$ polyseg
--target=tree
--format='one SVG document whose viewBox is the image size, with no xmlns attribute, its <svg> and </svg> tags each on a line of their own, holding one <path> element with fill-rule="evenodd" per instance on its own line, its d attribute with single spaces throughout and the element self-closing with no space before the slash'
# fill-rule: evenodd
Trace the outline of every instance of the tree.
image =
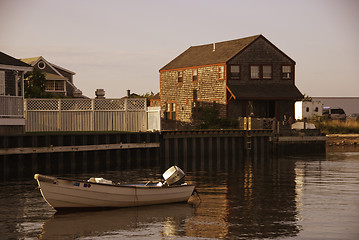
<svg viewBox="0 0 359 240">
<path fill-rule="evenodd" d="M 24 77 L 25 77 L 24 86 L 25 98 L 45 98 L 50 96 L 45 90 L 46 78 L 45 74 L 40 71 L 40 70 L 35 69 L 31 72 L 27 72 Z"/>
<path fill-rule="evenodd" d="M 304 94 L 303 102 L 304 101 L 311 102 L 312 101 L 312 97 L 311 97 L 308 95 Z"/>
<path fill-rule="evenodd" d="M 199 119 L 200 123 L 197 127 L 197 128 L 202 129 L 234 129 L 238 128 L 238 122 L 236 119 L 226 118 L 219 118 L 219 114 L 218 110 L 214 107 L 210 106 L 205 106 L 207 107 L 202 107 L 199 112 L 198 121 Z"/>
</svg>

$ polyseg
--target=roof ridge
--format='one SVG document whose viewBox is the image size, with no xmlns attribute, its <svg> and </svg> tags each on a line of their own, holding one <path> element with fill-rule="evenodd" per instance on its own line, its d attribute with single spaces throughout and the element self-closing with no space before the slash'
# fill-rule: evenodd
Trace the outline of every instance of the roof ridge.
<svg viewBox="0 0 359 240">
<path fill-rule="evenodd" d="M 206 44 L 198 45 L 190 46 L 193 47 L 208 46 L 213 44 L 217 44 L 226 43 L 242 40 L 243 40 L 251 38 L 255 38 L 255 39 L 261 36 L 262 36 L 262 34 L 259 34 L 251 36 L 235 39 L 222 41 L 218 42 L 214 42 Z"/>
<path fill-rule="evenodd" d="M 190 47 L 175 58 L 166 65 L 159 70 L 161 71 L 166 70 L 183 68 L 195 66 L 200 66 L 216 64 L 221 64 L 227 62 L 231 59 L 249 46 L 258 39 L 264 37 L 260 34 L 247 37 L 214 43 L 202 45 L 194 46 Z"/>
</svg>

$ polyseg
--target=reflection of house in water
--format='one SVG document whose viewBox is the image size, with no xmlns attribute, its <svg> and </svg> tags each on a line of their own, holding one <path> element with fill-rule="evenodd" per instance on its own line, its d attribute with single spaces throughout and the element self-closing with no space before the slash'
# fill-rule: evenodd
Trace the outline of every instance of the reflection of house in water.
<svg viewBox="0 0 359 240">
<path fill-rule="evenodd" d="M 228 234 L 228 223 L 227 218 L 229 211 L 228 207 L 227 190 L 227 185 L 221 185 L 219 186 L 208 186 L 203 189 L 199 188 L 198 191 L 200 192 L 201 202 L 199 206 L 196 210 L 196 215 L 190 218 L 187 218 L 186 225 L 186 236 L 191 236 L 205 238 L 225 238 Z"/>
<path fill-rule="evenodd" d="M 242 173 L 238 173 L 237 180 L 228 183 L 228 199 L 229 209 L 228 217 L 230 238 L 230 236 L 256 238 L 270 238 L 295 236 L 299 231 L 297 224 L 296 187 L 295 179 L 296 179 L 294 163 L 289 161 L 281 162 L 278 160 L 268 160 L 268 162 L 255 166 L 252 162 L 248 162 L 244 165 Z"/>
</svg>

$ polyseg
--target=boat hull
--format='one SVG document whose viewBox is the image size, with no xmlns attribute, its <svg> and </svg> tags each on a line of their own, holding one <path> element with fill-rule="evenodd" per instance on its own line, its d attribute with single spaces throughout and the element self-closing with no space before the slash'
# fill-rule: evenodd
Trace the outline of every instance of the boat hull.
<svg viewBox="0 0 359 240">
<path fill-rule="evenodd" d="M 77 208 L 106 208 L 129 207 L 145 205 L 163 204 L 167 203 L 186 202 L 194 191 L 194 185 L 184 185 L 163 187 L 157 186 L 133 185 L 113 185 L 97 183 L 91 183 L 84 181 L 73 179 L 57 178 L 36 174 L 35 176 L 42 195 L 49 205 L 58 210 L 62 209 Z"/>
</svg>

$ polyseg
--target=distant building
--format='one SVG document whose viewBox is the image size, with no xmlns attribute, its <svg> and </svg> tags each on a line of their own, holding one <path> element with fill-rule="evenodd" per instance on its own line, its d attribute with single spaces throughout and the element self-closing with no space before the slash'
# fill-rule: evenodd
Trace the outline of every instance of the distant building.
<svg viewBox="0 0 359 240">
<path fill-rule="evenodd" d="M 322 116 L 323 114 L 323 104 L 319 101 L 299 101 L 295 103 L 295 119 L 301 120 L 302 119 L 309 119 L 316 116 Z"/>
<path fill-rule="evenodd" d="M 217 108 L 220 117 L 238 118 L 251 115 L 255 117 L 268 118 L 275 118 L 279 120 L 294 119 L 294 104 L 296 100 L 300 100 L 304 97 L 295 85 L 295 62 L 262 35 L 258 35 L 239 39 L 198 46 L 191 47 L 160 69 L 160 79 L 161 117 L 166 121 L 190 122 L 196 119 L 203 106 L 213 106 Z"/>
<path fill-rule="evenodd" d="M 347 116 L 348 116 L 352 114 L 358 114 L 359 112 L 359 97 L 312 97 L 313 102 L 314 101 L 320 101 L 323 105 L 323 107 L 338 108 L 342 108 L 345 112 Z"/>
<path fill-rule="evenodd" d="M 160 107 L 161 105 L 160 93 L 158 93 L 154 95 L 150 100 L 150 107 Z"/>
<path fill-rule="evenodd" d="M 20 59 L 24 62 L 43 72 L 46 77 L 46 89 L 45 91 L 55 96 L 81 97 L 82 93 L 74 84 L 73 77 L 75 73 L 69 70 L 49 62 L 41 56 L 37 57 Z"/>
<path fill-rule="evenodd" d="M 24 104 L 24 73 L 28 71 L 32 71 L 32 67 L 29 65 L 2 52 L 0 52 L 0 135 L 17 134 L 21 134 L 25 132 Z"/>
</svg>

